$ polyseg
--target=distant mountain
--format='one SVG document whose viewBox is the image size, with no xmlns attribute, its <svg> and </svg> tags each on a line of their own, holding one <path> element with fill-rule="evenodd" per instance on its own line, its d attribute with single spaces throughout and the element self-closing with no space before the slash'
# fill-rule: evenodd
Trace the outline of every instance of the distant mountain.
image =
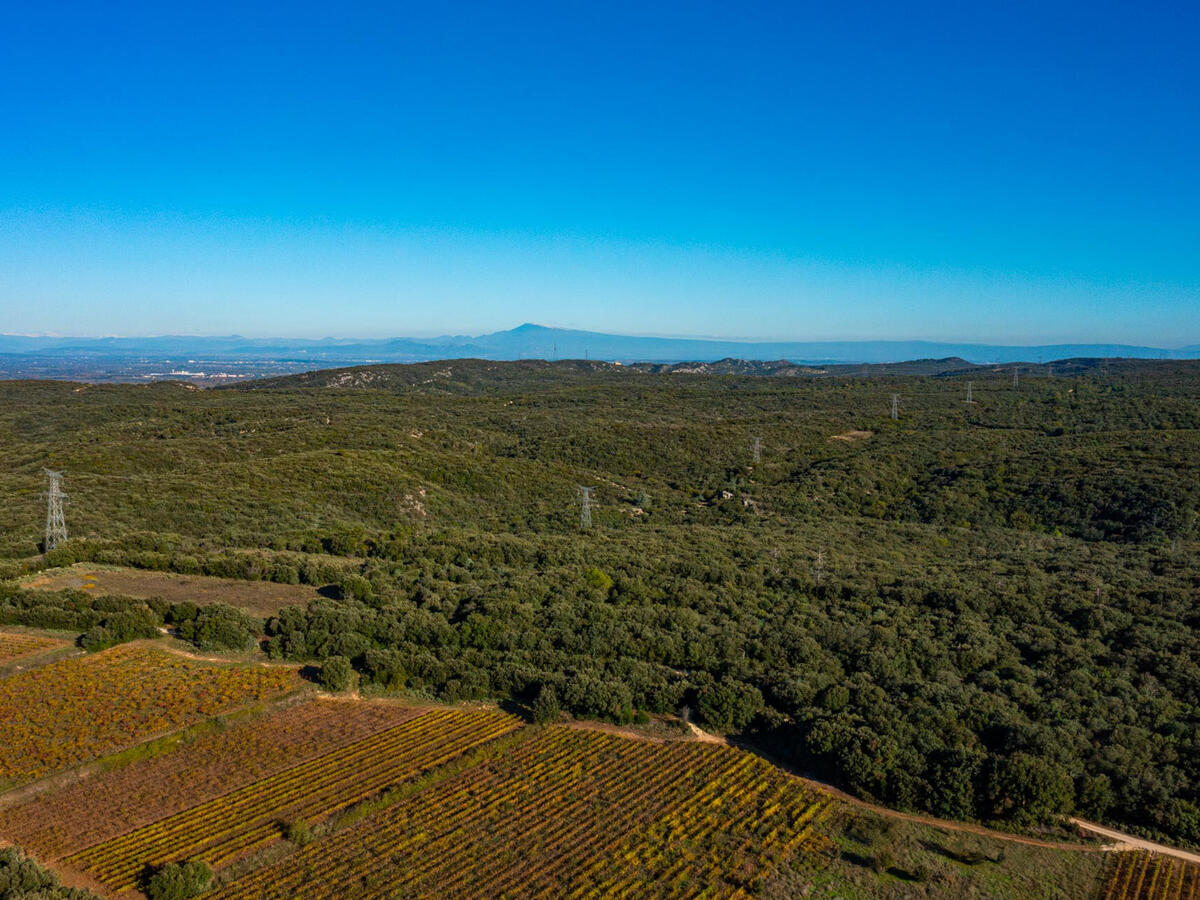
<svg viewBox="0 0 1200 900">
<path fill-rule="evenodd" d="M 328 339 L 320 340 L 190 336 L 65 338 L 0 335 L 0 355 L 6 362 L 0 373 L 36 372 L 53 377 L 57 360 L 113 361 L 181 364 L 203 362 L 225 365 L 271 361 L 288 370 L 335 365 L 430 361 L 452 358 L 477 358 L 489 360 L 546 359 L 582 359 L 663 364 L 732 361 L 782 361 L 788 365 L 813 366 L 895 363 L 907 360 L 943 360 L 957 357 L 969 364 L 1038 363 L 1067 358 L 1200 358 L 1200 344 L 1175 350 L 1119 344 L 1067 344 L 1023 346 L 911 341 L 843 341 L 839 342 L 755 341 L 627 336 L 523 324 L 515 329 L 477 336 L 446 336 L 434 338 Z M 21 368 L 19 362 L 37 359 L 38 366 Z"/>
</svg>

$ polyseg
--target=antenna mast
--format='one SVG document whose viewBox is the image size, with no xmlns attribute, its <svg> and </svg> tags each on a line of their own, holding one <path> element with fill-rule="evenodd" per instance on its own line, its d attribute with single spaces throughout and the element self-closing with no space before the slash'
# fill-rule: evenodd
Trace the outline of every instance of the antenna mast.
<svg viewBox="0 0 1200 900">
<path fill-rule="evenodd" d="M 44 469 L 49 479 L 47 515 L 46 519 L 44 549 L 48 552 L 67 540 L 67 532 L 63 507 L 67 496 L 61 489 L 62 472 Z"/>
</svg>

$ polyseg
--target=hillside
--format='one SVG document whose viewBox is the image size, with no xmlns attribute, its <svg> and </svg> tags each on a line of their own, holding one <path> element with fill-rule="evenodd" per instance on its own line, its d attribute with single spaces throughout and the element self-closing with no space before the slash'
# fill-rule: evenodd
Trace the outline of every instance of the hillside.
<svg viewBox="0 0 1200 900">
<path fill-rule="evenodd" d="M 625 722 L 681 713 L 858 794 L 900 808 L 1024 828 L 1069 811 L 1176 843 L 1200 843 L 1200 640 L 1197 635 L 1200 374 L 1195 363 L 1076 363 L 1048 375 L 972 369 L 973 403 L 961 376 L 787 377 L 658 373 L 596 363 L 456 362 L 314 374 L 236 390 L 202 391 L 180 385 L 90 386 L 43 382 L 0 382 L 1 569 L 11 576 L 77 560 L 213 576 L 301 582 L 322 588 L 322 599 L 264 622 L 272 655 L 301 663 L 345 656 L 374 689 L 449 699 L 496 699 L 528 704 L 544 694 L 577 717 Z M 71 542 L 41 559 L 43 465 L 66 471 Z M 12 586 L 0 602 L 0 622 L 47 615 L 105 629 L 103 610 L 80 614 L 81 592 L 58 594 L 54 613 Z M 594 487 L 593 528 L 581 530 L 577 485 Z"/>
<path fill-rule="evenodd" d="M 1127 880 L 1144 856 L 1113 865 L 1099 846 L 968 830 L 944 822 L 918 823 L 860 808 L 743 750 L 663 724 L 639 731 L 556 721 L 534 724 L 485 706 L 448 707 L 388 698 L 319 697 L 309 693 L 238 710 L 31 784 L 19 792 L 0 793 L 0 833 L 81 891 L 70 898 L 167 896 L 154 882 L 173 866 L 185 866 L 218 897 L 473 897 L 488 896 L 789 897 L 903 896 L 915 889 L 930 898 L 1039 896 L 1094 900 L 1108 872 Z M 54 884 L 54 876 L 25 864 L 23 877 L 12 878 L 13 858 L 0 853 L 0 885 L 13 900 L 33 899 L 11 884 L 42 888 Z M 125 673 L 118 686 L 143 691 L 183 662 L 160 653 L 134 684 Z M 128 650 L 107 650 L 71 665 L 100 667 Z M 87 708 L 77 702 L 58 711 L 63 722 L 86 718 Z M 263 670 L 231 667 L 243 677 Z M 36 716 L 36 697 L 24 711 Z"/>
</svg>

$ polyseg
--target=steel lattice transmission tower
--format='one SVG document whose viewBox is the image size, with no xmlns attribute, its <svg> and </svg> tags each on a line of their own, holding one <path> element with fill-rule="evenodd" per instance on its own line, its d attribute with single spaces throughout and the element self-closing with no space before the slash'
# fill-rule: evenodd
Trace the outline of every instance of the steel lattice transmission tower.
<svg viewBox="0 0 1200 900">
<path fill-rule="evenodd" d="M 593 487 L 578 486 L 580 510 L 580 525 L 581 529 L 590 529 L 592 525 L 591 513 L 592 503 L 592 495 Z"/>
<path fill-rule="evenodd" d="M 898 419 L 899 405 L 899 394 L 892 394 L 891 413 L 891 417 L 894 421 Z"/>
<path fill-rule="evenodd" d="M 967 390 L 966 403 L 973 403 L 973 382 L 967 381 Z"/>
<path fill-rule="evenodd" d="M 753 461 L 756 464 L 761 463 L 761 455 L 762 447 L 761 436 L 754 436 L 752 445 Z"/>
<path fill-rule="evenodd" d="M 61 481 L 64 473 L 46 469 L 45 472 L 49 479 L 47 515 L 46 520 L 44 549 L 48 552 L 67 540 L 67 532 L 63 506 L 68 496 L 61 490 Z"/>
</svg>

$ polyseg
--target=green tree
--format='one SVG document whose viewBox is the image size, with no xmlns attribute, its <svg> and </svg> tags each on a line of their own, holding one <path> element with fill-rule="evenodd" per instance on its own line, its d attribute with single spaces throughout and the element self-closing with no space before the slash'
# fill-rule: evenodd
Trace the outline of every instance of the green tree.
<svg viewBox="0 0 1200 900">
<path fill-rule="evenodd" d="M 234 607 L 219 602 L 199 609 L 194 617 L 183 621 L 178 625 L 180 637 L 203 650 L 245 649 L 253 643 L 254 637 L 259 630 L 260 622 Z"/>
<path fill-rule="evenodd" d="M 1006 757 L 993 759 L 989 768 L 986 785 L 989 816 L 1024 823 L 1042 821 L 1070 809 L 1073 801 L 1073 783 L 1067 772 L 1058 764 L 1037 756 L 1019 752 Z"/>
<path fill-rule="evenodd" d="M 697 699 L 697 711 L 705 722 L 720 731 L 728 731 L 746 728 L 763 707 L 763 698 L 761 692 L 755 687 L 736 680 L 723 680 L 712 686 L 701 691 Z"/>
<path fill-rule="evenodd" d="M 45 869 L 32 859 L 25 856 L 17 847 L 0 848 L 0 900 L 100 900 L 88 890 L 62 887 L 55 873 Z"/>
<path fill-rule="evenodd" d="M 345 656 L 330 656 L 323 661 L 319 678 L 321 686 L 332 692 L 344 692 L 351 689 L 354 673 L 350 662 Z"/>
<path fill-rule="evenodd" d="M 187 900 L 204 892 L 211 883 L 213 874 L 211 868 L 201 860 L 190 860 L 182 863 L 168 863 L 160 867 L 147 878 L 145 885 L 147 900 Z"/>
<path fill-rule="evenodd" d="M 561 713 L 561 709 L 556 691 L 552 685 L 544 684 L 541 688 L 532 705 L 531 714 L 534 724 L 545 724 L 557 720 Z"/>
</svg>

